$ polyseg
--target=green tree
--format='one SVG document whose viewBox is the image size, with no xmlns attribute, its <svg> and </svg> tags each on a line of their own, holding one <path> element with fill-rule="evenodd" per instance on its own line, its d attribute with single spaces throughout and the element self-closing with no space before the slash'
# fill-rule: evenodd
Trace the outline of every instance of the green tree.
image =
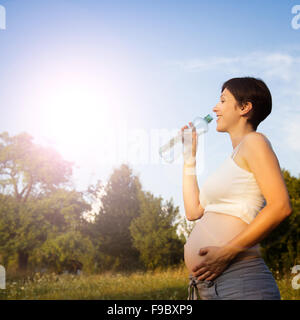
<svg viewBox="0 0 300 320">
<path fill-rule="evenodd" d="M 7 265 L 10 258 L 17 256 L 18 268 L 21 271 L 26 271 L 29 261 L 39 261 L 34 257 L 38 250 L 43 250 L 43 245 L 45 241 L 62 235 L 71 231 L 76 232 L 80 232 L 81 227 L 84 222 L 82 215 L 83 211 L 90 207 L 83 199 L 80 192 L 58 189 L 46 197 L 34 201 L 29 199 L 24 203 L 17 201 L 12 196 L 0 195 L 0 251 Z"/>
<path fill-rule="evenodd" d="M 42 213 L 46 221 L 50 224 L 52 228 L 54 233 L 60 233 L 70 231 L 81 231 L 86 221 L 84 217 L 84 212 L 91 209 L 91 205 L 84 200 L 84 192 L 80 192 L 75 190 L 68 190 L 61 188 L 57 188 L 56 190 L 39 199 L 35 202 L 39 212 Z"/>
<path fill-rule="evenodd" d="M 263 257 L 270 268 L 280 271 L 282 273 L 291 272 L 290 268 L 300 263 L 300 241 L 299 237 L 300 229 L 300 178 L 293 177 L 288 170 L 282 169 L 282 173 L 287 187 L 293 210 L 292 214 L 287 218 L 261 242 L 262 253 Z"/>
<path fill-rule="evenodd" d="M 282 169 L 282 173 L 288 190 L 290 198 L 293 199 L 300 199 L 300 176 L 297 178 L 291 175 L 289 171 L 285 169 Z"/>
<path fill-rule="evenodd" d="M 12 137 L 6 132 L 0 134 L 0 181 L 1 193 L 13 195 L 16 200 L 25 203 L 29 197 L 36 198 L 52 191 L 58 187 L 65 186 L 71 186 L 70 180 L 72 173 L 72 167 L 74 163 L 63 160 L 59 153 L 52 148 L 40 146 L 33 143 L 33 137 L 25 132 Z"/>
<path fill-rule="evenodd" d="M 100 190 L 102 194 L 98 199 L 101 203 L 99 211 L 96 215 L 91 233 L 95 245 L 98 249 L 97 262 L 100 269 L 129 269 L 138 267 L 138 262 L 139 252 L 133 246 L 129 227 L 133 219 L 138 216 L 140 212 L 138 196 L 138 192 L 141 188 L 139 178 L 132 173 L 132 169 L 124 163 L 120 168 L 114 170 L 105 186 L 101 182 L 98 186 L 98 195 Z"/>
<path fill-rule="evenodd" d="M 13 257 L 17 256 L 19 270 L 26 270 L 30 256 L 35 249 L 41 246 L 50 235 L 59 235 L 60 232 L 75 231 L 83 224 L 82 212 L 90 206 L 84 201 L 82 193 L 72 190 L 62 189 L 71 186 L 70 181 L 73 163 L 63 160 L 55 150 L 33 144 L 33 137 L 25 133 L 10 137 L 6 131 L 0 135 L 0 186 L 1 190 L 0 207 L 0 254 L 6 263 Z"/>
<path fill-rule="evenodd" d="M 177 232 L 178 222 L 176 221 L 179 211 L 178 207 L 174 208 L 173 201 L 167 201 L 165 205 L 162 204 L 162 197 L 156 198 L 149 192 L 139 191 L 139 197 L 141 205 L 141 212 L 140 216 L 134 219 L 131 224 L 130 229 L 133 240 L 133 243 L 140 253 L 140 258 L 146 268 L 153 269 L 159 267 L 163 267 L 176 264 L 182 261 L 183 257 L 183 248 L 184 240 L 178 237 Z"/>
<path fill-rule="evenodd" d="M 29 201 L 23 204 L 19 202 L 14 198 L 10 196 L 0 195 L 0 251 L 4 261 L 4 265 L 8 265 L 10 259 L 17 257 L 19 270 L 26 270 L 28 262 L 29 254 L 35 247 L 40 245 L 47 238 L 47 225 L 45 222 L 44 218 L 38 211 L 34 209 L 33 203 Z"/>
<path fill-rule="evenodd" d="M 75 274 L 78 270 L 83 270 L 89 272 L 94 271 L 93 256 L 94 258 L 94 249 L 92 243 L 88 238 L 83 236 L 79 231 L 69 231 L 68 232 L 57 235 L 47 239 L 42 245 L 34 250 L 31 260 L 31 263 L 36 266 L 60 273 L 66 270 Z"/>
</svg>

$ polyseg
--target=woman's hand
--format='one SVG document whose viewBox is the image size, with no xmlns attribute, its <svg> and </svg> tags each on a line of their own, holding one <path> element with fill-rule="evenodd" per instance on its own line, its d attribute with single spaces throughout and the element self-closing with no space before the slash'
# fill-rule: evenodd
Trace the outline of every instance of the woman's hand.
<svg viewBox="0 0 300 320">
<path fill-rule="evenodd" d="M 195 277 L 199 280 L 213 280 L 223 272 L 231 261 L 233 257 L 222 247 L 212 246 L 200 248 L 199 255 L 204 256 L 203 261 L 198 265 L 192 269 L 193 275 Z"/>
<path fill-rule="evenodd" d="M 190 128 L 187 125 L 181 128 L 182 136 L 182 142 L 184 145 L 184 164 L 191 165 L 195 164 L 196 159 L 197 145 L 197 134 L 196 129 L 191 121 L 190 123 L 189 121 Z M 187 136 L 191 133 L 183 130 L 189 129 L 192 128 L 192 136 Z"/>
</svg>

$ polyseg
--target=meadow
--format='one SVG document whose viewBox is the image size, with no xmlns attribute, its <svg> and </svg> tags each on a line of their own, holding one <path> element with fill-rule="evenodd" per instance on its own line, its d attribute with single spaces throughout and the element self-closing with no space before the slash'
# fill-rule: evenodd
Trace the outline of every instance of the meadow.
<svg viewBox="0 0 300 320">
<path fill-rule="evenodd" d="M 0 290 L 0 300 L 71 300 L 75 299 L 84 300 L 186 300 L 188 295 L 188 272 L 183 264 L 175 268 L 169 268 L 165 270 L 161 270 L 149 271 L 145 273 L 140 272 L 126 273 L 116 273 L 108 272 L 96 275 L 88 275 L 82 274 L 78 275 L 47 273 L 35 273 L 30 276 L 19 278 L 8 276 L 6 283 L 6 289 Z M 273 273 L 281 293 L 282 300 L 300 300 L 300 289 L 297 290 L 292 288 L 292 278 L 296 275 L 285 275 L 279 278 L 279 274 Z"/>
</svg>

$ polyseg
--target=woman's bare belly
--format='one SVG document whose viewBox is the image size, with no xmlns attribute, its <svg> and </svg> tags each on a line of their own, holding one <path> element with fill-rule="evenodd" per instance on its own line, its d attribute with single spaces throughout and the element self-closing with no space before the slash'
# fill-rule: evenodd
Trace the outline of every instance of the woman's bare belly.
<svg viewBox="0 0 300 320">
<path fill-rule="evenodd" d="M 184 246 L 184 258 L 186 266 L 191 274 L 193 268 L 201 262 L 204 258 L 204 256 L 199 256 L 199 252 L 200 248 L 208 246 L 223 246 L 231 240 L 247 227 L 249 225 L 239 218 L 225 214 L 213 212 L 206 212 L 197 222 L 194 228 L 190 234 Z M 243 254 L 244 255 L 260 256 L 259 245 L 256 245 L 249 249 L 244 253 L 240 255 L 242 259 Z"/>
</svg>

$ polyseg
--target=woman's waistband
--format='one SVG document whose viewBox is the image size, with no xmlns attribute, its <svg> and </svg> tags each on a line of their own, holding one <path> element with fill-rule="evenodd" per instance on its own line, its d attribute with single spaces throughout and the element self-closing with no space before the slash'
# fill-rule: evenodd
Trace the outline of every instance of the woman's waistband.
<svg viewBox="0 0 300 320">
<path fill-rule="evenodd" d="M 260 258 L 262 257 L 260 252 L 259 249 L 260 248 L 251 248 L 247 250 L 239 253 L 239 255 L 238 253 L 234 259 L 233 257 L 232 263 L 244 260 L 246 260 L 254 258 Z"/>
</svg>

